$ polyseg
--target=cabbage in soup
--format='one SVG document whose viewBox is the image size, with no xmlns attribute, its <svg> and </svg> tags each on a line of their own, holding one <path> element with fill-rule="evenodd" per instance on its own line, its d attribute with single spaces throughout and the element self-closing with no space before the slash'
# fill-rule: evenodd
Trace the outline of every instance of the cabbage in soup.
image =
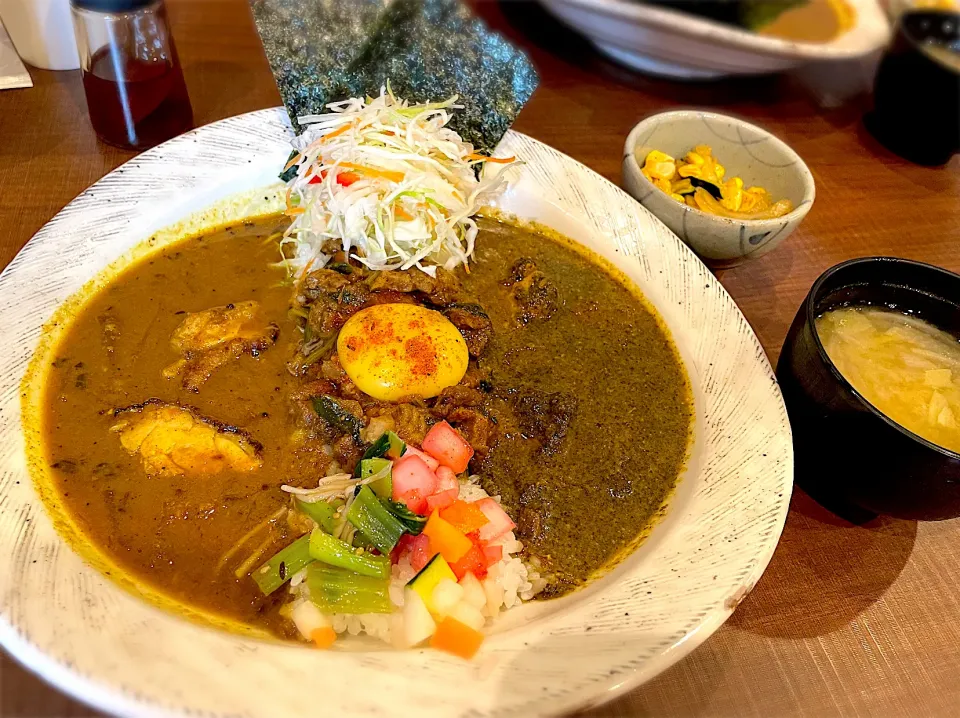
<svg viewBox="0 0 960 718">
<path fill-rule="evenodd" d="M 957 338 L 918 318 L 886 309 L 871 307 L 845 307 L 828 311 L 817 319 L 816 325 L 822 344 L 832 362 L 856 390 L 875 407 L 896 422 L 918 435 L 944 448 L 960 452 L 960 343 Z"/>
</svg>

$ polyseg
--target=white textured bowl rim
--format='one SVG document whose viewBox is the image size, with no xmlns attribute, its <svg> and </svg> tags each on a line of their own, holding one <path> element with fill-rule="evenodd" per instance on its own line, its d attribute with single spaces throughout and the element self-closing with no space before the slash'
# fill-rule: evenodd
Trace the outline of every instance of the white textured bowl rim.
<svg viewBox="0 0 960 718">
<path fill-rule="evenodd" d="M 881 44 L 873 34 L 862 33 L 861 42 L 850 47 L 837 47 L 836 43 L 843 35 L 827 43 L 804 42 L 757 34 L 748 30 L 713 21 L 666 7 L 659 7 L 628 0 L 542 0 L 548 4 L 559 3 L 577 6 L 604 14 L 612 18 L 648 24 L 664 30 L 676 30 L 680 25 L 688 36 L 704 36 L 716 41 L 722 41 L 729 45 L 757 51 L 768 55 L 813 60 L 842 60 L 860 57 L 876 49 Z M 862 22 L 858 14 L 857 24 L 848 33 L 855 32 Z"/>
<path fill-rule="evenodd" d="M 56 533 L 26 473 L 19 404 L 19 379 L 54 308 L 92 276 L 87 265 L 108 262 L 150 234 L 159 215 L 237 191 L 262 186 L 287 155 L 290 127 L 282 107 L 230 118 L 195 130 L 136 157 L 88 189 L 43 227 L 0 275 L 0 334 L 9 350 L 0 357 L 0 615 L 0 641 L 19 661 L 77 698 L 113 713 L 145 715 L 266 716 L 313 714 L 310 698 L 290 689 L 303 686 L 324 699 L 327 712 L 360 715 L 388 713 L 429 717 L 553 714 L 603 702 L 660 673 L 695 648 L 720 626 L 756 583 L 773 554 L 787 514 L 794 475 L 791 433 L 776 379 L 755 334 L 726 291 L 687 246 L 622 190 L 572 159 L 524 135 L 509 131 L 498 149 L 526 161 L 502 206 L 520 215 L 526 197 L 537 197 L 533 219 L 568 218 L 621 255 L 693 360 L 706 405 L 702 469 L 689 485 L 690 498 L 640 562 L 566 610 L 493 638 L 481 661 L 469 664 L 433 651 L 325 652 L 235 636 L 191 623 L 143 603 L 83 562 Z M 424 701 L 424 675 L 432 679 L 429 701 Z"/>
<path fill-rule="evenodd" d="M 736 219 L 711 214 L 684 204 L 677 203 L 685 212 L 695 213 L 722 224 L 734 224 L 759 229 L 767 225 L 802 220 L 816 199 L 815 183 L 812 173 L 798 153 L 782 140 L 767 130 L 737 117 L 708 111 L 689 109 L 691 110 L 673 110 L 655 114 L 642 119 L 629 133 L 624 146 L 624 161 L 634 164 L 638 175 L 647 186 L 650 193 L 661 191 L 650 182 L 641 172 L 641 166 L 635 155 L 636 147 L 646 142 L 646 138 L 639 139 L 652 126 L 659 126 L 674 119 L 700 118 L 708 129 L 712 129 L 706 120 L 710 119 L 734 123 L 738 128 L 738 137 L 745 148 L 749 143 L 741 136 L 740 127 L 748 127 L 768 139 L 793 161 L 783 168 L 795 171 L 800 175 L 804 188 L 804 197 L 790 213 L 771 219 Z M 649 194 L 636 199 L 643 202 Z M 725 142 L 730 142 L 729 138 L 717 137 Z"/>
</svg>

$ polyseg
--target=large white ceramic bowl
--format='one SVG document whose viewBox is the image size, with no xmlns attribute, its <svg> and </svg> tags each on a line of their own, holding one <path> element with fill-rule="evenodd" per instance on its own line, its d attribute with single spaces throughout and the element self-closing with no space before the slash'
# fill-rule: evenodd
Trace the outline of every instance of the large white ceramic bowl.
<svg viewBox="0 0 960 718">
<path fill-rule="evenodd" d="M 566 24 L 587 36 L 601 52 L 632 68 L 655 74 L 682 79 L 707 79 L 731 75 L 746 75 L 779 72 L 812 62 L 852 60 L 866 56 L 882 48 L 890 37 L 889 23 L 875 0 L 846 0 L 856 12 L 856 25 L 828 43 L 797 42 L 765 36 L 670 9 L 648 5 L 639 0 L 540 0 L 547 9 Z"/>
<path fill-rule="evenodd" d="M 573 160 L 528 137 L 508 132 L 499 150 L 525 161 L 513 186 L 496 202 L 502 210 L 550 225 L 600 252 L 635 281 L 666 319 L 695 386 L 696 416 L 695 454 L 665 518 L 645 543 L 609 574 L 579 593 L 551 602 L 532 602 L 505 615 L 472 663 L 430 650 L 393 651 L 362 641 L 342 650 L 324 651 L 229 633 L 161 610 L 150 603 L 151 592 L 120 585 L 95 567 L 108 570 L 102 558 L 88 551 L 84 561 L 57 532 L 71 529 L 56 512 L 46 511 L 27 472 L 27 456 L 36 452 L 36 435 L 21 414 L 19 381 L 38 345 L 44 362 L 61 327 L 46 324 L 59 306 L 101 270 L 151 237 L 155 247 L 176 237 L 166 226 L 197 228 L 238 219 L 277 201 L 269 186 L 286 159 L 291 131 L 284 111 L 277 109 L 236 117 L 196 130 L 135 158 L 84 192 L 33 238 L 0 277 L 0 478 L 0 641 L 18 660 L 67 692 L 102 709 L 123 715 L 243 717 L 403 715 L 424 718 L 553 714 L 601 702 L 661 672 L 699 645 L 726 619 L 759 578 L 775 548 L 787 512 L 793 471 L 791 435 L 781 396 L 766 357 L 748 323 L 716 279 L 682 242 L 624 192 Z M 32 388 L 23 399 L 30 404 L 40 399 Z"/>
</svg>

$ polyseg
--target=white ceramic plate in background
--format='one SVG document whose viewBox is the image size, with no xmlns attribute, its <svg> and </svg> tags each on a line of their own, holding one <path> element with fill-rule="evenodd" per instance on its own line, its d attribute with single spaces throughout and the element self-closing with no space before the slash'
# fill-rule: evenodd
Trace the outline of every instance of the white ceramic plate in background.
<svg viewBox="0 0 960 718">
<path fill-rule="evenodd" d="M 497 203 L 504 211 L 546 223 L 603 253 L 631 277 L 661 311 L 689 367 L 696 394 L 698 434 L 694 458 L 664 521 L 645 544 L 611 573 L 581 592 L 555 602 L 527 604 L 496 628 L 473 663 L 430 650 L 366 650 L 323 651 L 225 633 L 164 612 L 124 590 L 82 560 L 57 534 L 28 477 L 19 399 L 19 381 L 54 309 L 103 268 L 160 229 L 194 213 L 194 226 L 239 218 L 245 203 L 221 201 L 240 192 L 255 205 L 254 189 L 269 184 L 287 156 L 290 131 L 284 110 L 274 109 L 233 118 L 196 130 L 135 158 L 83 193 L 35 236 L 0 277 L 0 337 L 6 347 L 0 365 L 0 641 L 20 661 L 67 692 L 102 709 L 119 714 L 233 716 L 363 715 L 480 716 L 552 714 L 602 702 L 661 672 L 699 645 L 724 621 L 759 578 L 775 548 L 788 509 L 793 471 L 791 436 L 781 396 L 764 352 L 741 312 L 709 271 L 675 235 L 621 190 L 573 160 L 528 137 L 509 132 L 498 150 L 525 161 L 516 182 Z M 220 201 L 217 212 L 202 209 Z"/>
<path fill-rule="evenodd" d="M 670 77 L 686 79 L 707 79 L 731 75 L 760 74 L 778 72 L 812 62 L 853 60 L 866 56 L 882 48 L 890 38 L 889 22 L 875 0 L 846 0 L 856 12 L 856 25 L 828 43 L 807 43 L 762 36 L 752 32 L 666 8 L 648 5 L 638 0 L 540 0 L 547 9 L 566 24 L 587 36 L 601 52 L 634 69 Z"/>
</svg>

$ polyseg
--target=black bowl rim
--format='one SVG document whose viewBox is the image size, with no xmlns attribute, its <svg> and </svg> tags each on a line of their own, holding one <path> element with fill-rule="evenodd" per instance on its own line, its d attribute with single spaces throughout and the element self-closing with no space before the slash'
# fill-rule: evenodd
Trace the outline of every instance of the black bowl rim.
<svg viewBox="0 0 960 718">
<path fill-rule="evenodd" d="M 821 342 L 816 326 L 816 306 L 815 298 L 823 285 L 837 273 L 857 264 L 878 263 L 882 265 L 907 265 L 945 275 L 960 284 L 960 275 L 938 266 L 914 260 L 887 256 L 874 256 L 857 258 L 845 261 L 830 267 L 821 274 L 811 287 L 804 302 L 806 320 L 811 328 L 811 332 L 820 357 L 836 380 L 845 387 L 872 413 L 891 427 L 913 440 L 953 460 L 960 461 L 960 453 L 938 445 L 911 431 L 895 421 L 872 404 L 845 378 L 829 357 Z M 906 287 L 910 288 L 910 284 L 902 284 Z"/>
</svg>

